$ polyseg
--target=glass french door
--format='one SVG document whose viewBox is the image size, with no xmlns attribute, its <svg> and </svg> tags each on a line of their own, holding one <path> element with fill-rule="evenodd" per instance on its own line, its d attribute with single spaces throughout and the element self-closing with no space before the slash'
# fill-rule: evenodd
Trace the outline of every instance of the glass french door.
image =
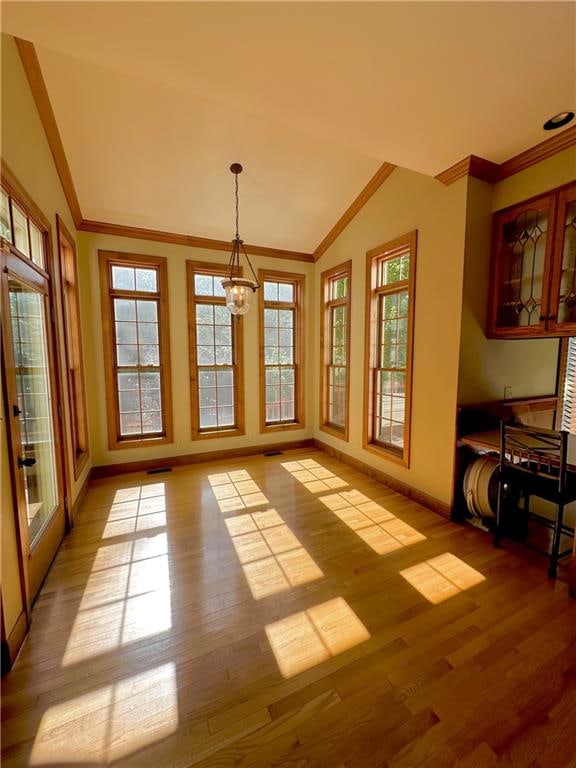
<svg viewBox="0 0 576 768">
<path fill-rule="evenodd" d="M 25 575 L 28 604 L 32 602 L 42 582 L 64 533 L 65 527 L 58 396 L 49 288 L 49 275 L 5 247 L 2 256 L 2 321 L 4 370 L 12 470 L 18 513 L 20 539 Z"/>
</svg>

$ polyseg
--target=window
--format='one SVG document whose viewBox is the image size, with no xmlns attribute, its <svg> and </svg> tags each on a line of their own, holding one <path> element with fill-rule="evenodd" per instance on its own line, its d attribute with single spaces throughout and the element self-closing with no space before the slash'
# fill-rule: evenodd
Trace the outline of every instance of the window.
<svg viewBox="0 0 576 768">
<path fill-rule="evenodd" d="M 364 447 L 409 467 L 410 414 L 416 254 L 417 232 L 412 232 L 405 236 L 371 251 L 367 255 L 366 346 L 365 412 Z"/>
<path fill-rule="evenodd" d="M 568 431 L 572 434 L 576 434 L 576 337 L 569 337 L 561 340 L 560 347 L 560 358 L 558 376 L 558 392 L 557 429 Z"/>
<path fill-rule="evenodd" d="M 62 298 L 64 321 L 64 336 L 72 445 L 74 474 L 76 480 L 88 457 L 88 441 L 86 407 L 83 371 L 77 271 L 77 263 L 75 243 L 60 218 L 57 215 L 57 228 L 61 275 Z"/>
<path fill-rule="evenodd" d="M 164 258 L 100 251 L 100 264 L 107 395 L 109 443 L 111 448 L 143 446 L 151 443 L 172 442 L 171 394 L 167 289 L 167 264 Z"/>
<path fill-rule="evenodd" d="M 19 255 L 23 256 L 32 261 L 35 265 L 43 270 L 47 270 L 46 259 L 46 242 L 44 233 L 35 222 L 33 217 L 27 212 L 26 207 L 14 198 L 11 190 L 3 186 L 0 193 L 0 237 L 7 241 L 18 251 Z"/>
<path fill-rule="evenodd" d="M 225 292 L 221 284 L 222 279 L 228 275 L 228 267 L 208 263 L 187 261 L 189 309 L 189 328 L 191 393 L 192 401 L 192 432 L 194 438 L 223 436 L 244 433 L 243 375 L 242 369 L 243 351 L 242 340 L 243 318 L 231 315 L 225 304 Z"/>
<path fill-rule="evenodd" d="M 304 285 L 305 277 L 300 275 L 259 270 L 260 294 L 260 323 L 261 431 L 304 427 L 302 318 Z"/>
<path fill-rule="evenodd" d="M 323 305 L 323 317 L 321 327 L 321 357 L 322 361 L 321 380 L 321 429 L 344 439 L 348 439 L 349 362 L 350 332 L 351 260 L 344 264 L 323 272 L 321 276 L 321 293 Z"/>
</svg>

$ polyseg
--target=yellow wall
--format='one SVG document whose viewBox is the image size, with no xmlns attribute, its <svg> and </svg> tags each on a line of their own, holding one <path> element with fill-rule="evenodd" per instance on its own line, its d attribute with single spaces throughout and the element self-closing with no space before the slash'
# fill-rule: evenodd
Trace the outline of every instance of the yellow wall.
<svg viewBox="0 0 576 768">
<path fill-rule="evenodd" d="M 492 202 L 492 210 L 496 211 L 575 180 L 576 176 L 576 147 L 571 147 L 543 161 L 505 179 L 494 186 Z"/>
<path fill-rule="evenodd" d="M 2 92 L 1 97 L 2 119 L 2 138 L 1 149 L 2 157 L 30 196 L 50 222 L 52 231 L 52 246 L 56 248 L 55 216 L 58 212 L 71 234 L 76 235 L 72 218 L 65 199 L 45 135 L 13 38 L 2 34 Z M 3 436 L 0 447 L 2 466 L 2 561 L 1 568 L 3 607 L 6 630 L 8 636 L 21 609 L 18 576 L 17 550 L 14 529 L 14 514 L 10 492 L 6 441 Z M 90 469 L 90 462 L 73 486 L 69 504 L 73 503 Z M 65 415 L 68 451 L 68 466 L 72 468 L 72 457 L 68 415 L 65 407 Z M 58 309 L 60 313 L 60 297 L 57 291 Z M 60 276 L 56 273 L 53 278 L 58 281 Z M 61 378 L 67 383 L 62 369 Z"/>
<path fill-rule="evenodd" d="M 241 436 L 192 441 L 191 434 L 186 279 L 186 259 L 221 264 L 229 262 L 227 253 L 112 236 L 80 233 L 81 291 L 85 338 L 95 342 L 84 346 L 92 456 L 95 465 L 102 465 L 297 440 L 311 437 L 313 433 L 314 392 L 305 385 L 305 429 L 259 434 L 259 366 L 258 307 L 257 299 L 244 319 L 244 353 L 246 434 Z M 98 267 L 98 249 L 167 257 L 168 261 L 168 279 L 174 422 L 174 443 L 153 447 L 109 450 L 107 438 L 103 349 Z M 256 271 L 260 268 L 304 274 L 306 278 L 305 295 L 305 332 L 306 378 L 312 376 L 313 350 L 309 329 L 313 315 L 312 302 L 315 296 L 314 281 L 314 264 L 251 256 L 251 260 Z"/>
<path fill-rule="evenodd" d="M 389 178 L 344 231 L 316 265 L 317 274 L 348 259 L 353 260 L 351 324 L 350 395 L 350 438 L 348 443 L 318 430 L 318 396 L 315 402 L 316 438 L 446 503 L 451 501 L 455 430 L 455 411 L 458 369 L 467 180 L 462 179 L 447 187 L 432 178 L 399 168 Z M 414 229 L 418 230 L 411 442 L 411 468 L 402 467 L 362 449 L 364 365 L 365 252 Z M 316 355 L 314 391 L 318 393 L 319 357 L 319 321 L 315 317 L 315 345 Z M 315 301 L 320 301 L 318 286 Z"/>
</svg>

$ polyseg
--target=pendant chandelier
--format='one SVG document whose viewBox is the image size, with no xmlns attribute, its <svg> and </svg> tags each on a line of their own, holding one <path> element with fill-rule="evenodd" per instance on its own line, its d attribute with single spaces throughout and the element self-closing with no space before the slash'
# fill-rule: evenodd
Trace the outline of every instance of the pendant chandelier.
<svg viewBox="0 0 576 768">
<path fill-rule="evenodd" d="M 226 306 L 232 315 L 243 315 L 248 312 L 253 295 L 259 287 L 254 270 L 244 247 L 244 243 L 239 234 L 239 210 L 238 175 L 244 170 L 240 164 L 235 163 L 230 166 L 230 171 L 235 175 L 236 233 L 232 243 L 232 250 L 229 263 L 229 273 L 227 278 L 221 281 L 226 293 Z M 244 255 L 249 266 L 254 280 L 241 278 L 240 255 L 241 250 Z"/>
</svg>

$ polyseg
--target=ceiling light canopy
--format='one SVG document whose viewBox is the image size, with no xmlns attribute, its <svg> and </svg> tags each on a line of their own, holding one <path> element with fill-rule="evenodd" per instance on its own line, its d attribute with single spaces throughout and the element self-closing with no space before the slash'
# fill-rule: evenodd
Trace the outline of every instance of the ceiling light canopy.
<svg viewBox="0 0 576 768">
<path fill-rule="evenodd" d="M 238 163 L 233 163 L 229 169 L 235 175 L 236 231 L 235 236 L 232 242 L 232 250 L 229 263 L 229 276 L 221 282 L 226 294 L 226 306 L 232 315 L 243 315 L 247 313 L 250 307 L 251 300 L 255 292 L 259 287 L 254 270 L 244 247 L 244 243 L 239 234 L 239 192 L 238 177 L 244 168 Z M 241 276 L 240 251 L 244 254 L 254 280 L 246 279 Z"/>
<path fill-rule="evenodd" d="M 555 130 L 563 127 L 569 123 L 574 119 L 575 115 L 574 111 L 565 111 L 555 115 L 546 121 L 543 126 L 544 130 Z"/>
</svg>

